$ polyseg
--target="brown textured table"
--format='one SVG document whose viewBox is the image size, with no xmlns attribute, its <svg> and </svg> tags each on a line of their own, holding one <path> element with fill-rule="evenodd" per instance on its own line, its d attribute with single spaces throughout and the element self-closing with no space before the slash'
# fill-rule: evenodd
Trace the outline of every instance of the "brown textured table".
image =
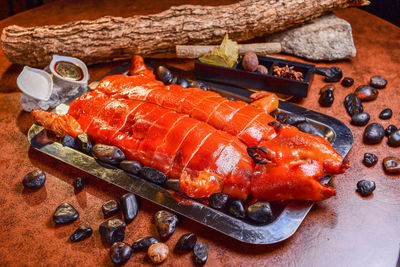
<svg viewBox="0 0 400 267">
<path fill-rule="evenodd" d="M 97 226 L 104 220 L 100 207 L 106 200 L 119 198 L 125 191 L 89 176 L 40 153 L 29 147 L 26 134 L 32 122 L 29 114 L 22 111 L 19 103 L 20 93 L 16 85 L 16 78 L 22 67 L 11 64 L 0 51 L 0 165 L 0 266 L 111 266 L 107 246 L 101 241 Z M 351 167 L 345 174 L 337 176 L 332 183 L 337 190 L 337 196 L 315 205 L 298 230 L 290 239 L 275 245 L 265 246 L 248 245 L 241 243 L 187 219 L 183 221 L 167 244 L 172 249 L 180 235 L 187 232 L 195 232 L 201 241 L 207 242 L 211 248 L 207 266 L 394 266 L 398 263 L 400 238 L 400 175 L 387 176 L 382 169 L 382 158 L 389 155 L 400 156 L 400 148 L 391 148 L 383 141 L 380 145 L 366 146 L 361 141 L 363 128 L 351 126 L 356 141 L 349 155 Z M 400 29 L 378 18 L 357 9 L 347 9 L 335 13 L 351 23 L 358 56 L 354 59 L 334 63 L 343 69 L 345 75 L 355 78 L 355 87 L 345 88 L 336 83 L 335 102 L 331 108 L 323 108 L 318 105 L 318 91 L 324 85 L 321 76 L 315 76 L 308 97 L 298 104 L 335 117 L 349 125 L 349 118 L 343 107 L 343 98 L 358 85 L 367 83 L 372 75 L 382 75 L 388 79 L 388 87 L 380 91 L 378 99 L 363 106 L 371 116 L 371 122 L 380 122 L 385 127 L 392 123 L 400 127 Z M 157 12 L 184 1 L 152 2 L 140 0 L 127 4 L 122 1 L 93 1 L 57 1 L 0 21 L 0 30 L 7 25 L 15 24 L 26 26 L 63 23 L 78 19 L 94 19 L 103 15 L 116 15 L 125 16 Z M 131 243 L 138 238 L 156 233 L 151 217 L 161 207 L 143 200 L 138 217 L 127 228 L 126 242 Z M 56 226 L 51 219 L 52 212 L 61 202 L 70 202 L 80 211 L 80 218 L 70 225 Z M 29 192 L 23 189 L 21 180 L 26 173 L 37 168 L 43 169 L 47 175 L 46 185 L 37 192 Z M 73 244 L 68 241 L 69 235 L 79 226 L 85 224 L 91 226 L 95 231 L 93 236 L 83 242 Z M 355 185 L 359 179 L 373 179 L 377 187 L 372 197 L 363 198 L 355 193 Z M 191 254 L 178 255 L 172 252 L 163 266 L 193 266 Z M 360 161 L 364 152 L 373 152 L 380 158 L 379 163 L 375 167 L 365 168 Z M 92 81 L 98 78 L 118 63 L 90 67 Z M 81 193 L 74 193 L 72 181 L 75 176 L 84 176 L 88 184 Z M 138 253 L 131 258 L 127 266 L 150 264 L 144 253 Z M 379 111 L 390 106 L 395 113 L 389 121 L 378 120 Z M 334 64 L 320 63 L 319 66 L 330 66 Z M 217 1 L 222 5 L 230 1 Z M 190 67 L 187 62 L 180 65 Z M 191 1 L 198 4 L 205 1 Z"/>
</svg>

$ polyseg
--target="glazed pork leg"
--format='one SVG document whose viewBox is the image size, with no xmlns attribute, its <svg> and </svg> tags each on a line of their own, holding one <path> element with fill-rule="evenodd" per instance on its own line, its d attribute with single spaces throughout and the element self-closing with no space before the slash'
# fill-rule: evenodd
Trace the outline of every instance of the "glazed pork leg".
<svg viewBox="0 0 400 267">
<path fill-rule="evenodd" d="M 236 137 L 249 147 L 267 147 L 270 152 L 264 162 L 274 161 L 276 165 L 280 160 L 284 165 L 288 160 L 305 162 L 308 160 L 319 163 L 323 171 L 323 175 L 343 173 L 348 166 L 348 162 L 343 160 L 342 156 L 337 153 L 326 139 L 302 133 L 296 127 L 277 127 L 276 121 L 262 108 L 256 107 L 241 101 L 231 101 L 214 92 L 204 90 L 196 88 L 185 88 L 178 85 L 165 86 L 162 82 L 155 80 L 154 74 L 147 69 L 140 56 L 134 56 L 132 60 L 131 76 L 121 75 L 108 76 L 101 81 L 96 89 L 114 98 L 137 99 L 156 104 L 166 108 L 171 109 L 207 123 L 215 128 L 226 132 Z M 293 149 L 291 150 L 286 149 L 286 141 L 288 135 L 292 136 L 290 143 Z M 263 101 L 257 97 L 263 94 L 255 93 L 255 100 L 259 103 Z M 296 136 L 303 136 L 297 139 Z"/>
</svg>

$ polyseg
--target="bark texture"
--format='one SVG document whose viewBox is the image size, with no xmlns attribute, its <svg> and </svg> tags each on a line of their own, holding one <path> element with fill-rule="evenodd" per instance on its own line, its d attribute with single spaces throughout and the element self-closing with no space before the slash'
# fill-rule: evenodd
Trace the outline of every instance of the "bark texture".
<svg viewBox="0 0 400 267">
<path fill-rule="evenodd" d="M 217 7 L 186 5 L 171 8 L 158 14 L 125 18 L 117 17 L 104 17 L 91 21 L 77 21 L 62 25 L 26 28 L 13 25 L 4 29 L 1 37 L 3 53 L 14 63 L 40 67 L 47 65 L 51 60 L 52 54 L 58 54 L 80 58 L 88 65 L 96 63 L 108 62 L 118 58 L 126 58 L 136 54 L 147 56 L 175 51 L 175 45 L 186 44 L 217 44 L 221 42 L 225 33 L 229 33 L 230 38 L 239 42 L 282 30 L 292 26 L 296 26 L 320 16 L 324 13 L 339 8 L 368 4 L 367 0 L 245 0 L 234 4 Z"/>
</svg>

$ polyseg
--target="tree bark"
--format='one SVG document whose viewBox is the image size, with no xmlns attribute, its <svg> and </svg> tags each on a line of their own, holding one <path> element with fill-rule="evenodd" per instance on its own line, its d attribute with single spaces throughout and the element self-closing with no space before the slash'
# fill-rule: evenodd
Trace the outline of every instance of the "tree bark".
<svg viewBox="0 0 400 267">
<path fill-rule="evenodd" d="M 139 54 L 145 56 L 173 52 L 176 45 L 191 44 L 219 44 L 227 31 L 230 38 L 239 42 L 282 30 L 292 26 L 296 26 L 320 16 L 324 13 L 335 9 L 368 4 L 368 0 L 245 0 L 234 4 L 217 7 L 186 5 L 171 8 L 158 14 L 125 18 L 117 17 L 104 17 L 91 21 L 82 20 L 62 25 L 25 28 L 13 25 L 4 29 L 1 37 L 3 53 L 14 63 L 38 67 L 46 66 L 51 60 L 53 54 L 71 56 L 79 58 L 89 65 L 94 63 L 107 62 L 120 58 L 128 58 L 135 54 Z"/>
</svg>

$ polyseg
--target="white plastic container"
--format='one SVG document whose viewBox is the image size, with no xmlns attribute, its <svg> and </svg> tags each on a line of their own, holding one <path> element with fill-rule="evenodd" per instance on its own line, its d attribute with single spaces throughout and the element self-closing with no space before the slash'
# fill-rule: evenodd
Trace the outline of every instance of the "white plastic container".
<svg viewBox="0 0 400 267">
<path fill-rule="evenodd" d="M 54 76 L 55 83 L 60 84 L 64 82 L 68 82 L 69 84 L 78 85 L 84 87 L 86 87 L 89 79 L 89 75 L 87 67 L 84 62 L 74 57 L 62 56 L 54 54 L 51 62 L 49 66 L 51 72 Z M 65 77 L 61 75 L 56 71 L 56 67 L 59 62 L 66 62 L 71 63 L 75 65 L 80 69 L 82 73 L 82 77 L 78 80 Z"/>
<path fill-rule="evenodd" d="M 34 98 L 38 100 L 45 100 L 45 101 L 49 99 L 53 91 L 53 82 L 52 78 L 49 73 L 43 70 L 29 67 L 25 66 L 23 70 L 19 75 L 17 79 L 17 84 L 21 91 L 27 95 Z"/>
</svg>

